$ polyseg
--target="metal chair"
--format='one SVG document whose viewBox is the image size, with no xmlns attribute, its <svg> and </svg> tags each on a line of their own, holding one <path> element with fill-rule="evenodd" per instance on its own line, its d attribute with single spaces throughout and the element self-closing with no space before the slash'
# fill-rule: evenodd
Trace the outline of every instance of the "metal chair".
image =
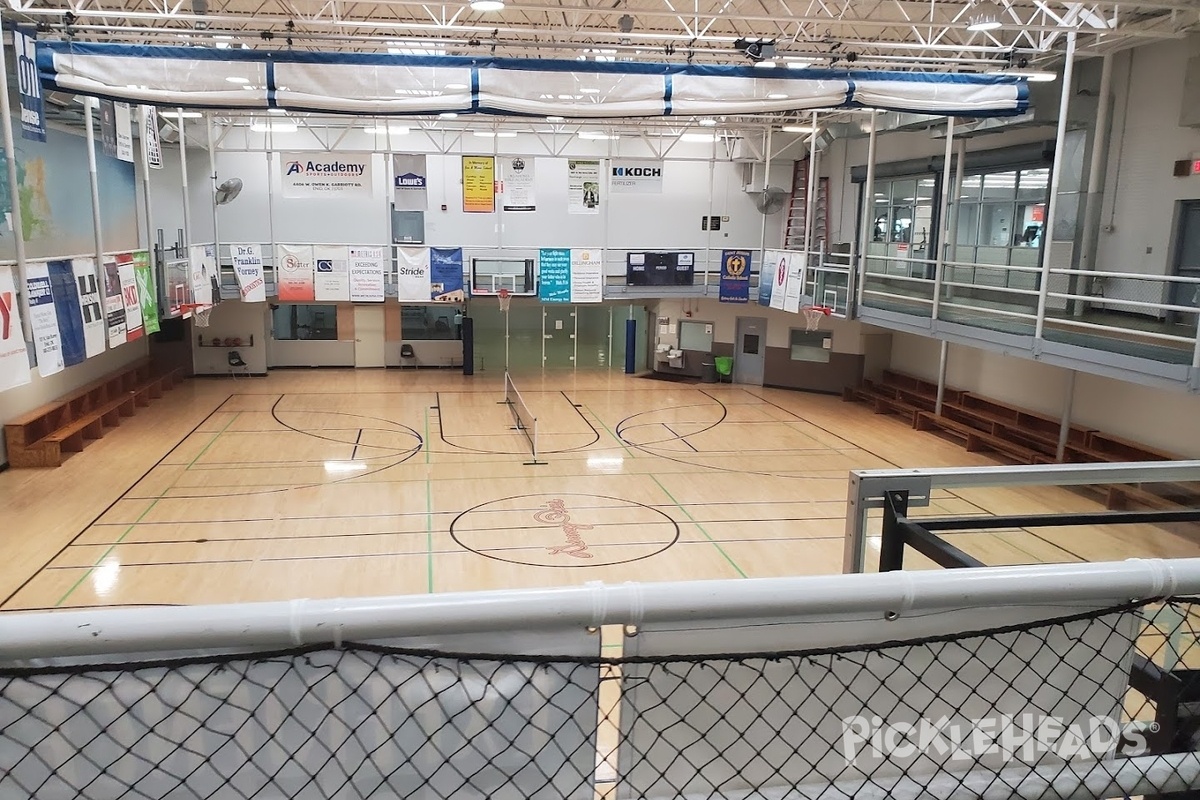
<svg viewBox="0 0 1200 800">
<path fill-rule="evenodd" d="M 417 368 L 416 357 L 414 349 L 412 345 L 404 342 L 401 346 L 400 350 L 401 368 L 410 364 L 415 368 Z"/>
<path fill-rule="evenodd" d="M 235 377 L 239 374 L 238 369 L 242 375 L 248 376 L 248 363 L 244 361 L 238 350 L 230 350 L 227 354 L 227 362 L 230 369 L 231 376 Z"/>
</svg>

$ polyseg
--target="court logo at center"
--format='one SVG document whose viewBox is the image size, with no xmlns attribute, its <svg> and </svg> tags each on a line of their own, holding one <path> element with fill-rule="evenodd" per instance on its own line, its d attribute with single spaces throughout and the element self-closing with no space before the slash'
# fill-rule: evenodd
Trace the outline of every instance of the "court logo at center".
<svg viewBox="0 0 1200 800">
<path fill-rule="evenodd" d="M 594 495 L 558 493 L 551 495 L 522 495 L 483 503 L 459 514 L 450 525 L 451 536 L 460 547 L 484 557 L 510 563 L 542 567 L 593 567 L 627 563 L 651 557 L 665 551 L 680 538 L 679 527 L 671 517 L 655 508 L 619 498 Z"/>
</svg>

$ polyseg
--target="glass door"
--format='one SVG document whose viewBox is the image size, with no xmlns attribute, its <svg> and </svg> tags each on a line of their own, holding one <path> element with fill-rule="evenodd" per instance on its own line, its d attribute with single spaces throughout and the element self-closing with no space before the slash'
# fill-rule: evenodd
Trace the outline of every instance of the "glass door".
<svg viewBox="0 0 1200 800">
<path fill-rule="evenodd" d="M 542 365 L 544 369 L 575 369 L 577 353 L 577 320 L 576 307 L 571 305 L 543 304 L 542 309 Z"/>
</svg>

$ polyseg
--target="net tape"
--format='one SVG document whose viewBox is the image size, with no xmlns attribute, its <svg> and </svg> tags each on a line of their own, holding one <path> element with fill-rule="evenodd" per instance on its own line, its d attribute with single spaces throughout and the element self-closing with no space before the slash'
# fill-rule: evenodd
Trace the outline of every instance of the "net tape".
<svg viewBox="0 0 1200 800">
<path fill-rule="evenodd" d="M 1170 736 L 1138 741 L 1135 720 L 1149 732 L 1165 716 L 1124 678 L 1116 683 L 1089 678 L 1088 669 L 1114 652 L 1134 652 L 1188 681 L 1200 631 L 1194 599 L 1108 609 L 1003 629 L 875 645 L 749 654 L 620 658 L 457 654 L 363 644 L 125 664 L 48 666 L 0 670 L 0 797 L 69 798 L 475 798 L 718 797 L 741 798 L 902 796 L 905 785 L 941 797 L 1007 792 L 1039 771 L 1040 797 L 1066 797 L 1078 768 L 1118 755 L 1191 749 L 1187 725 Z M 978 719 L 1004 718 L 1015 708 L 1062 712 L 1065 699 L 1077 709 L 1069 724 L 1087 725 L 1087 711 L 1109 707 L 1124 732 L 1099 742 L 1061 734 L 1042 746 L 1040 728 L 1021 740 L 977 742 Z M 936 730 L 895 735 L 898 721 L 939 714 L 938 697 L 948 691 L 960 696 L 967 734 L 959 735 L 955 720 L 933 720 Z M 1197 780 L 1177 759 L 1135 776 L 1156 786 Z M 883 733 L 860 735 L 844 720 L 857 717 Z M 970 677 L 983 671 L 1001 678 L 1001 687 Z M 1126 659 L 1105 665 L 1127 677 L 1130 664 Z M 897 759 L 899 745 L 913 753 Z"/>
</svg>

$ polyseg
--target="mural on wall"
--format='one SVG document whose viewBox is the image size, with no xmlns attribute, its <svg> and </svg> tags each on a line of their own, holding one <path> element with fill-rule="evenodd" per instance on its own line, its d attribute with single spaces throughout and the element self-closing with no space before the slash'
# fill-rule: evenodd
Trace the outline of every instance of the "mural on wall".
<svg viewBox="0 0 1200 800">
<path fill-rule="evenodd" d="M 19 139 L 16 143 L 19 198 L 27 257 L 31 259 L 81 255 L 95 251 L 90 193 L 87 188 L 88 163 L 85 137 L 48 128 L 46 143 Z M 97 165 L 104 248 L 109 251 L 135 248 L 138 242 L 134 165 L 104 155 L 98 148 Z M 7 165 L 5 155 L 0 151 L 0 260 L 15 259 L 15 244 L 11 215 L 12 210 L 7 180 Z"/>
</svg>

